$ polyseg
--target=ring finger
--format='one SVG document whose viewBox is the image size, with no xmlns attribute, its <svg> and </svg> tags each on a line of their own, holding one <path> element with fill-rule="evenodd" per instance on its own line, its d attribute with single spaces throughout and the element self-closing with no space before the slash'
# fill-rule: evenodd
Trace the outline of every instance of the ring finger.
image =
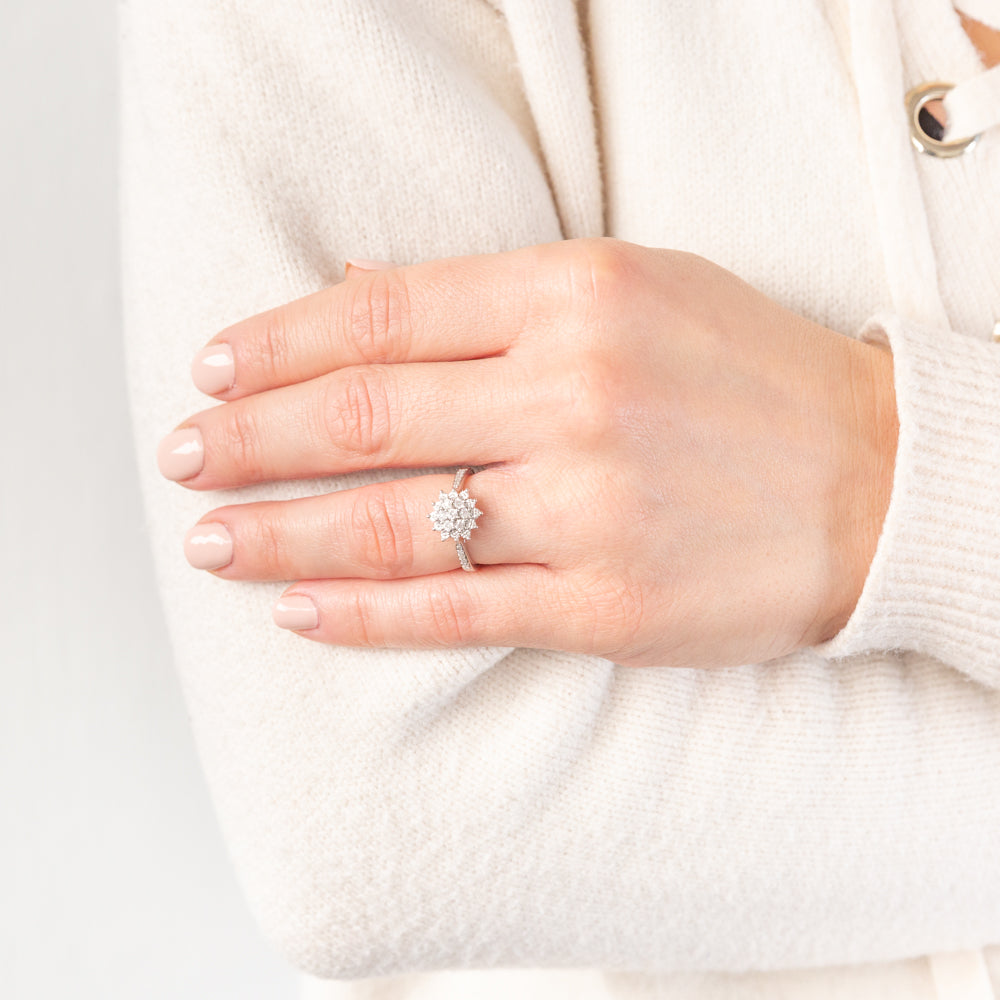
<svg viewBox="0 0 1000 1000">
<path fill-rule="evenodd" d="M 189 562 L 197 568 L 209 570 L 226 579 L 289 580 L 347 577 L 381 579 L 427 575 L 459 568 L 455 539 L 443 540 L 428 516 L 441 491 L 451 493 L 455 476 L 436 474 L 370 484 L 323 495 L 283 501 L 264 501 L 221 507 L 209 513 L 186 534 L 184 549 Z M 466 476 L 462 486 L 483 513 L 463 543 L 473 564 L 541 562 L 543 554 L 537 550 L 540 526 L 530 524 L 529 506 L 521 475 L 514 467 L 498 464 Z"/>
</svg>

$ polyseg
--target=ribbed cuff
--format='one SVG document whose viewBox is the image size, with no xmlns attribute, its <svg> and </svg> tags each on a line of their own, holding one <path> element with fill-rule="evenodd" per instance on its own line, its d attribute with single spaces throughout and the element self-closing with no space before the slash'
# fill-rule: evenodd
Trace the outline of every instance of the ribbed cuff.
<svg viewBox="0 0 1000 1000">
<path fill-rule="evenodd" d="M 874 650 L 912 650 L 925 653 L 992 687 L 1000 687 L 1000 345 L 945 330 L 931 329 L 886 312 L 869 317 L 859 333 L 860 340 L 889 347 L 893 354 L 899 436 L 891 497 L 877 546 L 859 601 L 845 626 L 835 637 L 813 648 L 827 658 L 839 658 Z"/>
</svg>

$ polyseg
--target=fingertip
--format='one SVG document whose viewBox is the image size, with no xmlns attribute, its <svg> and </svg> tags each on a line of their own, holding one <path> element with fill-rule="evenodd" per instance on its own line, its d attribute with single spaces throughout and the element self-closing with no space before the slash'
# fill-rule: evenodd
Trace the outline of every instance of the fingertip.
<svg viewBox="0 0 1000 1000">
<path fill-rule="evenodd" d="M 204 445 L 200 430 L 196 427 L 188 427 L 173 431 L 164 437 L 160 442 L 157 449 L 157 460 L 160 473 L 167 479 L 178 482 L 191 478 L 201 471 L 204 463 Z"/>
<path fill-rule="evenodd" d="M 235 368 L 232 347 L 226 343 L 211 344 L 200 350 L 192 360 L 190 371 L 192 380 L 199 390 L 209 395 L 215 395 L 231 389 L 235 382 Z"/>
<path fill-rule="evenodd" d="M 217 521 L 197 523 L 185 534 L 184 545 L 185 558 L 193 568 L 209 571 L 219 570 L 229 565 L 233 558 L 233 539 L 225 524 Z"/>
<path fill-rule="evenodd" d="M 319 623 L 318 609 L 312 599 L 305 595 L 299 594 L 287 594 L 280 597 L 273 607 L 272 616 L 275 624 L 282 628 L 297 631 L 312 629 L 316 628 Z"/>
</svg>

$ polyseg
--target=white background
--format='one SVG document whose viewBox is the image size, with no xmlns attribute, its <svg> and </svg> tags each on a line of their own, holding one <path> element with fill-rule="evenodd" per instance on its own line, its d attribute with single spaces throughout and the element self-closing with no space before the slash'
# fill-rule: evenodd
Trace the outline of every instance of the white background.
<svg viewBox="0 0 1000 1000">
<path fill-rule="evenodd" d="M 115 0 L 0 0 L 0 479 L 0 930 L 0 996 L 7 1000 L 139 1000 L 223 998 L 286 1000 L 296 994 L 296 975 L 263 941 L 247 914 L 211 812 L 176 680 L 147 550 L 125 394 L 118 281 L 117 154 L 117 14 Z"/>
</svg>

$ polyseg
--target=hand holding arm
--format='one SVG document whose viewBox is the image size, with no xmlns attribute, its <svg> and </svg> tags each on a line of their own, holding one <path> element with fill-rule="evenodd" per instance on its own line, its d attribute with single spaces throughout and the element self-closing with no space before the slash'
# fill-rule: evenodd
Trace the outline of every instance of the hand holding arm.
<svg viewBox="0 0 1000 1000">
<path fill-rule="evenodd" d="M 283 585 L 191 571 L 177 542 L 211 505 L 287 501 L 399 479 L 415 470 L 364 469 L 329 479 L 264 481 L 209 495 L 163 482 L 151 457 L 163 431 L 206 404 L 184 372 L 210 335 L 270 307 L 331 286 L 350 254 L 421 262 L 548 243 L 570 236 L 549 186 L 562 175 L 543 160 L 506 22 L 491 3 L 417 3 L 411 0 L 305 5 L 297 17 L 272 4 L 141 3 L 126 4 L 123 206 L 126 356 L 148 527 L 176 661 L 206 777 L 237 875 L 263 932 L 297 964 L 315 974 L 345 978 L 440 967 L 565 966 L 740 970 L 872 961 L 997 940 L 1000 857 L 997 853 L 1000 695 L 921 655 L 872 653 L 833 663 L 812 647 L 776 663 L 719 670 L 628 670 L 598 658 L 529 648 L 479 647 L 392 650 L 303 641 L 273 626 L 269 611 Z M 543 146 L 557 154 L 588 129 L 585 88 L 542 87 L 554 99 L 567 94 L 582 114 L 557 121 Z M 979 408 L 988 368 L 972 380 L 958 376 L 946 406 L 972 427 L 984 418 Z M 601 207 L 596 168 L 566 194 Z M 352 527 L 347 538 L 325 531 L 317 541 L 335 556 L 347 541 L 374 537 Z M 454 559 L 454 548 L 428 534 L 440 559 Z M 734 449 L 719 436 L 719 466 Z"/>
<path fill-rule="evenodd" d="M 427 508 L 447 478 L 437 475 L 390 481 L 320 497 L 216 508 L 193 529 L 194 542 L 228 533 L 227 562 L 210 568 L 225 579 L 299 579 L 287 596 L 311 600 L 318 613 L 299 634 L 334 644 L 410 647 L 493 645 L 545 648 L 604 656 L 626 666 L 723 666 L 762 662 L 833 637 L 852 612 L 868 570 L 891 487 L 895 437 L 891 355 L 794 315 L 703 257 L 605 239 L 573 241 L 368 273 L 228 327 L 203 351 L 214 360 L 222 347 L 234 357 L 233 384 L 215 395 L 228 402 L 190 417 L 161 444 L 162 470 L 191 489 L 205 490 L 371 469 L 483 465 L 468 487 L 485 514 L 466 545 L 480 574 L 455 573 L 456 556 L 427 522 Z"/>
</svg>

